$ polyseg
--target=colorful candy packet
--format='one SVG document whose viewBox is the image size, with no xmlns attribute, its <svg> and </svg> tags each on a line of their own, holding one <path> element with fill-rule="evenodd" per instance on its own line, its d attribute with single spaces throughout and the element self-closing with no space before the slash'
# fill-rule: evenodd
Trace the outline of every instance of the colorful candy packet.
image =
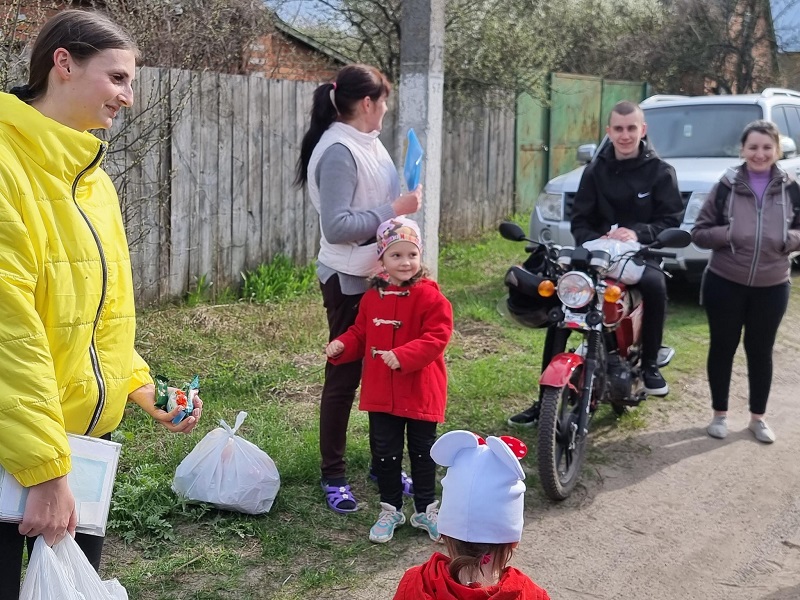
<svg viewBox="0 0 800 600">
<path fill-rule="evenodd" d="M 174 419 L 173 417 L 172 424 L 179 424 L 183 419 L 191 414 L 194 408 L 194 400 L 198 394 L 199 390 L 199 378 L 196 374 L 190 383 L 186 383 L 181 389 L 169 389 L 167 377 L 160 376 L 156 376 L 156 399 L 155 406 L 169 412 L 173 411 L 177 406 L 183 408 Z"/>
</svg>

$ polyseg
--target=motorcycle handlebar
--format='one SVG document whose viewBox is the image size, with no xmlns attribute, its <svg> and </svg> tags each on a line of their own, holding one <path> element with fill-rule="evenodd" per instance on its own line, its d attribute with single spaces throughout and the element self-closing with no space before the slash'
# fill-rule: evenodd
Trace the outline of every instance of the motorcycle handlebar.
<svg viewBox="0 0 800 600">
<path fill-rule="evenodd" d="M 642 253 L 646 256 L 664 258 L 669 258 L 673 259 L 677 257 L 676 253 L 672 252 L 666 252 L 661 250 L 649 249 Z"/>
</svg>

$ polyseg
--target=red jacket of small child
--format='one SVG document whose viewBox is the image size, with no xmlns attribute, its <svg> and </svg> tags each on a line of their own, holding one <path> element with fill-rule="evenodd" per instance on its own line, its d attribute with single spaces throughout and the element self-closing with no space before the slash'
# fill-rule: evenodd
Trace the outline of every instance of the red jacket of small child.
<svg viewBox="0 0 800 600">
<path fill-rule="evenodd" d="M 428 279 L 422 279 L 411 286 L 389 286 L 385 288 L 368 290 L 362 298 L 355 323 L 339 339 L 344 345 L 344 350 L 338 357 L 328 359 L 335 365 L 364 359 L 359 409 L 364 411 L 389 413 L 395 416 L 443 423 L 447 393 L 447 377 L 443 354 L 452 334 L 453 324 L 452 307 L 435 282 Z M 376 352 L 393 350 L 400 364 L 400 370 L 391 370 Z"/>
<path fill-rule="evenodd" d="M 454 580 L 449 571 L 450 558 L 435 552 L 425 564 L 411 568 L 402 577 L 393 600 L 550 600 L 549 595 L 526 575 L 513 567 L 507 567 L 503 572 L 497 584 L 485 587 L 477 584 L 464 585 Z"/>
</svg>

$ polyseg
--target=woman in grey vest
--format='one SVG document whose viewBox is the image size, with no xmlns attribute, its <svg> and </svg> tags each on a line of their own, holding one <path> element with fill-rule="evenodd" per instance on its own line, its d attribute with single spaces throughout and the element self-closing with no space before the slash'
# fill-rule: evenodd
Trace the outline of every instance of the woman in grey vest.
<svg viewBox="0 0 800 600">
<path fill-rule="evenodd" d="M 346 331 L 355 320 L 360 299 L 368 287 L 367 278 L 378 270 L 375 232 L 379 224 L 394 216 L 416 212 L 421 206 L 421 186 L 409 194 L 401 195 L 398 175 L 391 158 L 378 137 L 387 108 L 386 101 L 392 87 L 386 77 L 373 67 L 357 64 L 347 66 L 339 71 L 334 82 L 322 84 L 314 92 L 310 126 L 303 139 L 295 181 L 298 186 L 308 185 L 309 198 L 320 215 L 321 238 L 317 269 L 329 326 L 329 341 Z M 347 513 L 357 511 L 357 502 L 347 481 L 344 457 L 349 416 L 361 375 L 361 362 L 340 365 L 327 364 L 320 406 L 321 483 L 329 507 L 336 512 Z"/>
</svg>

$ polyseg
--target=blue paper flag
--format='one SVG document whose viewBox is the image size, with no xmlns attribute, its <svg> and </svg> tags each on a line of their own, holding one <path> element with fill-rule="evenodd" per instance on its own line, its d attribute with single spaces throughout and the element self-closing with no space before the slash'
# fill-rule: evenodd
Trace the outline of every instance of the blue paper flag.
<svg viewBox="0 0 800 600">
<path fill-rule="evenodd" d="M 424 154 L 423 149 L 416 134 L 412 127 L 408 132 L 407 136 L 408 140 L 405 159 L 404 170 L 404 175 L 407 185 L 408 191 L 413 191 L 419 184 L 421 173 L 421 165 Z"/>
</svg>

